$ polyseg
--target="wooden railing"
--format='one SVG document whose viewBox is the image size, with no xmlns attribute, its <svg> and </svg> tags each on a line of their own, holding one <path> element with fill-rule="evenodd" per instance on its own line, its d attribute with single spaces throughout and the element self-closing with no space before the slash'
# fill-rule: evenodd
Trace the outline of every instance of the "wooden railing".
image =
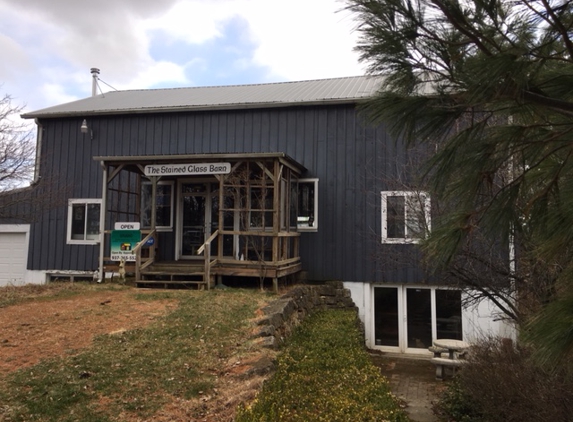
<svg viewBox="0 0 573 422">
<path fill-rule="evenodd" d="M 136 255 L 136 259 L 135 272 L 136 280 L 140 280 L 140 271 L 146 268 L 151 265 L 155 262 L 155 245 L 151 245 L 149 249 L 149 258 L 148 256 L 142 264 L 141 251 L 142 247 L 152 238 L 157 239 L 156 236 L 157 233 L 156 230 L 151 230 L 133 249 Z"/>
<path fill-rule="evenodd" d="M 206 282 L 208 291 L 210 289 L 211 281 L 211 268 L 218 260 L 211 260 L 211 244 L 213 240 L 217 238 L 219 234 L 219 230 L 214 231 L 210 236 L 197 250 L 197 255 L 204 254 L 204 281 Z"/>
</svg>

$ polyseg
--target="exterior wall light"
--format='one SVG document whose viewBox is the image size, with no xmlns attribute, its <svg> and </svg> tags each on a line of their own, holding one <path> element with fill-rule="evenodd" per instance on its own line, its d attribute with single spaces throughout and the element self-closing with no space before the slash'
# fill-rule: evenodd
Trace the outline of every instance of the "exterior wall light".
<svg viewBox="0 0 573 422">
<path fill-rule="evenodd" d="M 93 130 L 90 130 L 88 126 L 86 118 L 85 120 L 84 118 L 80 127 L 80 130 L 82 134 L 87 134 L 89 131 L 90 137 L 90 139 L 93 140 Z"/>
</svg>

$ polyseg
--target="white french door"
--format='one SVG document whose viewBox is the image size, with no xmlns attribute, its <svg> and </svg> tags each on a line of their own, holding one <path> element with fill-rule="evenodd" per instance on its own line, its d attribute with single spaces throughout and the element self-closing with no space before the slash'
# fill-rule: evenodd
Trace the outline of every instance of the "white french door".
<svg viewBox="0 0 573 422">
<path fill-rule="evenodd" d="M 461 292 L 457 290 L 428 287 L 403 286 L 374 286 L 373 303 L 374 314 L 373 323 L 374 346 L 388 351 L 414 353 L 425 353 L 432 344 L 433 339 L 442 338 L 463 339 L 461 307 Z"/>
</svg>

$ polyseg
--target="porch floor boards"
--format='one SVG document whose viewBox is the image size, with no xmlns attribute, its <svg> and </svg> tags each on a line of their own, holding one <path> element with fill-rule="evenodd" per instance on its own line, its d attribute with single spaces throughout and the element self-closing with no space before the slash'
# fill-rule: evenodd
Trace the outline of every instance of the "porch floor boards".
<svg viewBox="0 0 573 422">
<path fill-rule="evenodd" d="M 136 286 L 140 287 L 147 286 L 165 286 L 170 285 L 182 287 L 187 285 L 202 288 L 207 287 L 207 283 L 204 279 L 204 263 L 191 262 L 185 261 L 163 261 L 155 263 L 140 271 L 141 279 L 135 281 Z M 217 262 L 211 268 L 211 285 L 214 286 L 213 277 L 218 276 L 259 277 L 262 272 L 265 278 L 269 278 L 277 280 L 283 277 L 299 272 L 302 268 L 300 261 L 296 262 L 280 263 L 263 263 L 252 261 L 244 261 L 226 260 L 223 262 Z"/>
<path fill-rule="evenodd" d="M 198 264 L 194 263 L 183 263 L 174 261 L 172 262 L 163 262 L 155 263 L 144 269 L 140 271 L 142 275 L 203 275 L 204 269 L 204 264 L 202 263 Z"/>
</svg>

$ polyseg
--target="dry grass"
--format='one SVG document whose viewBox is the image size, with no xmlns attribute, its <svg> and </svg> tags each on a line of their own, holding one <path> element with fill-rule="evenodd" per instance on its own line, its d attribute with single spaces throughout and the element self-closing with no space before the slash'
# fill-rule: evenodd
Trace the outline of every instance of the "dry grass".
<svg viewBox="0 0 573 422">
<path fill-rule="evenodd" d="M 246 376 L 252 363 L 261 357 L 261 351 L 250 340 L 251 325 L 257 309 L 273 297 L 257 291 L 236 290 L 203 292 L 193 291 L 144 291 L 111 285 L 97 286 L 79 283 L 66 285 L 28 286 L 24 288 L 9 288 L 4 291 L 5 306 L 17 307 L 33 303 L 35 308 L 41 309 L 44 304 L 52 306 L 60 301 L 75 301 L 94 294 L 93 289 L 108 291 L 111 302 L 101 305 L 98 301 L 99 311 L 84 318 L 113 318 L 114 291 L 131 295 L 132 299 L 144 303 L 172 303 L 173 307 L 164 315 L 147 320 L 146 325 L 135 329 L 114 329 L 112 333 L 96 336 L 89 348 L 43 360 L 37 364 L 12 373 L 0 379 L 0 420 L 4 421 L 168 421 L 206 420 L 211 421 L 232 421 L 236 407 L 241 401 L 251 399 L 264 379 L 258 376 Z M 70 320 L 77 330 L 81 330 L 83 317 Z"/>
</svg>

